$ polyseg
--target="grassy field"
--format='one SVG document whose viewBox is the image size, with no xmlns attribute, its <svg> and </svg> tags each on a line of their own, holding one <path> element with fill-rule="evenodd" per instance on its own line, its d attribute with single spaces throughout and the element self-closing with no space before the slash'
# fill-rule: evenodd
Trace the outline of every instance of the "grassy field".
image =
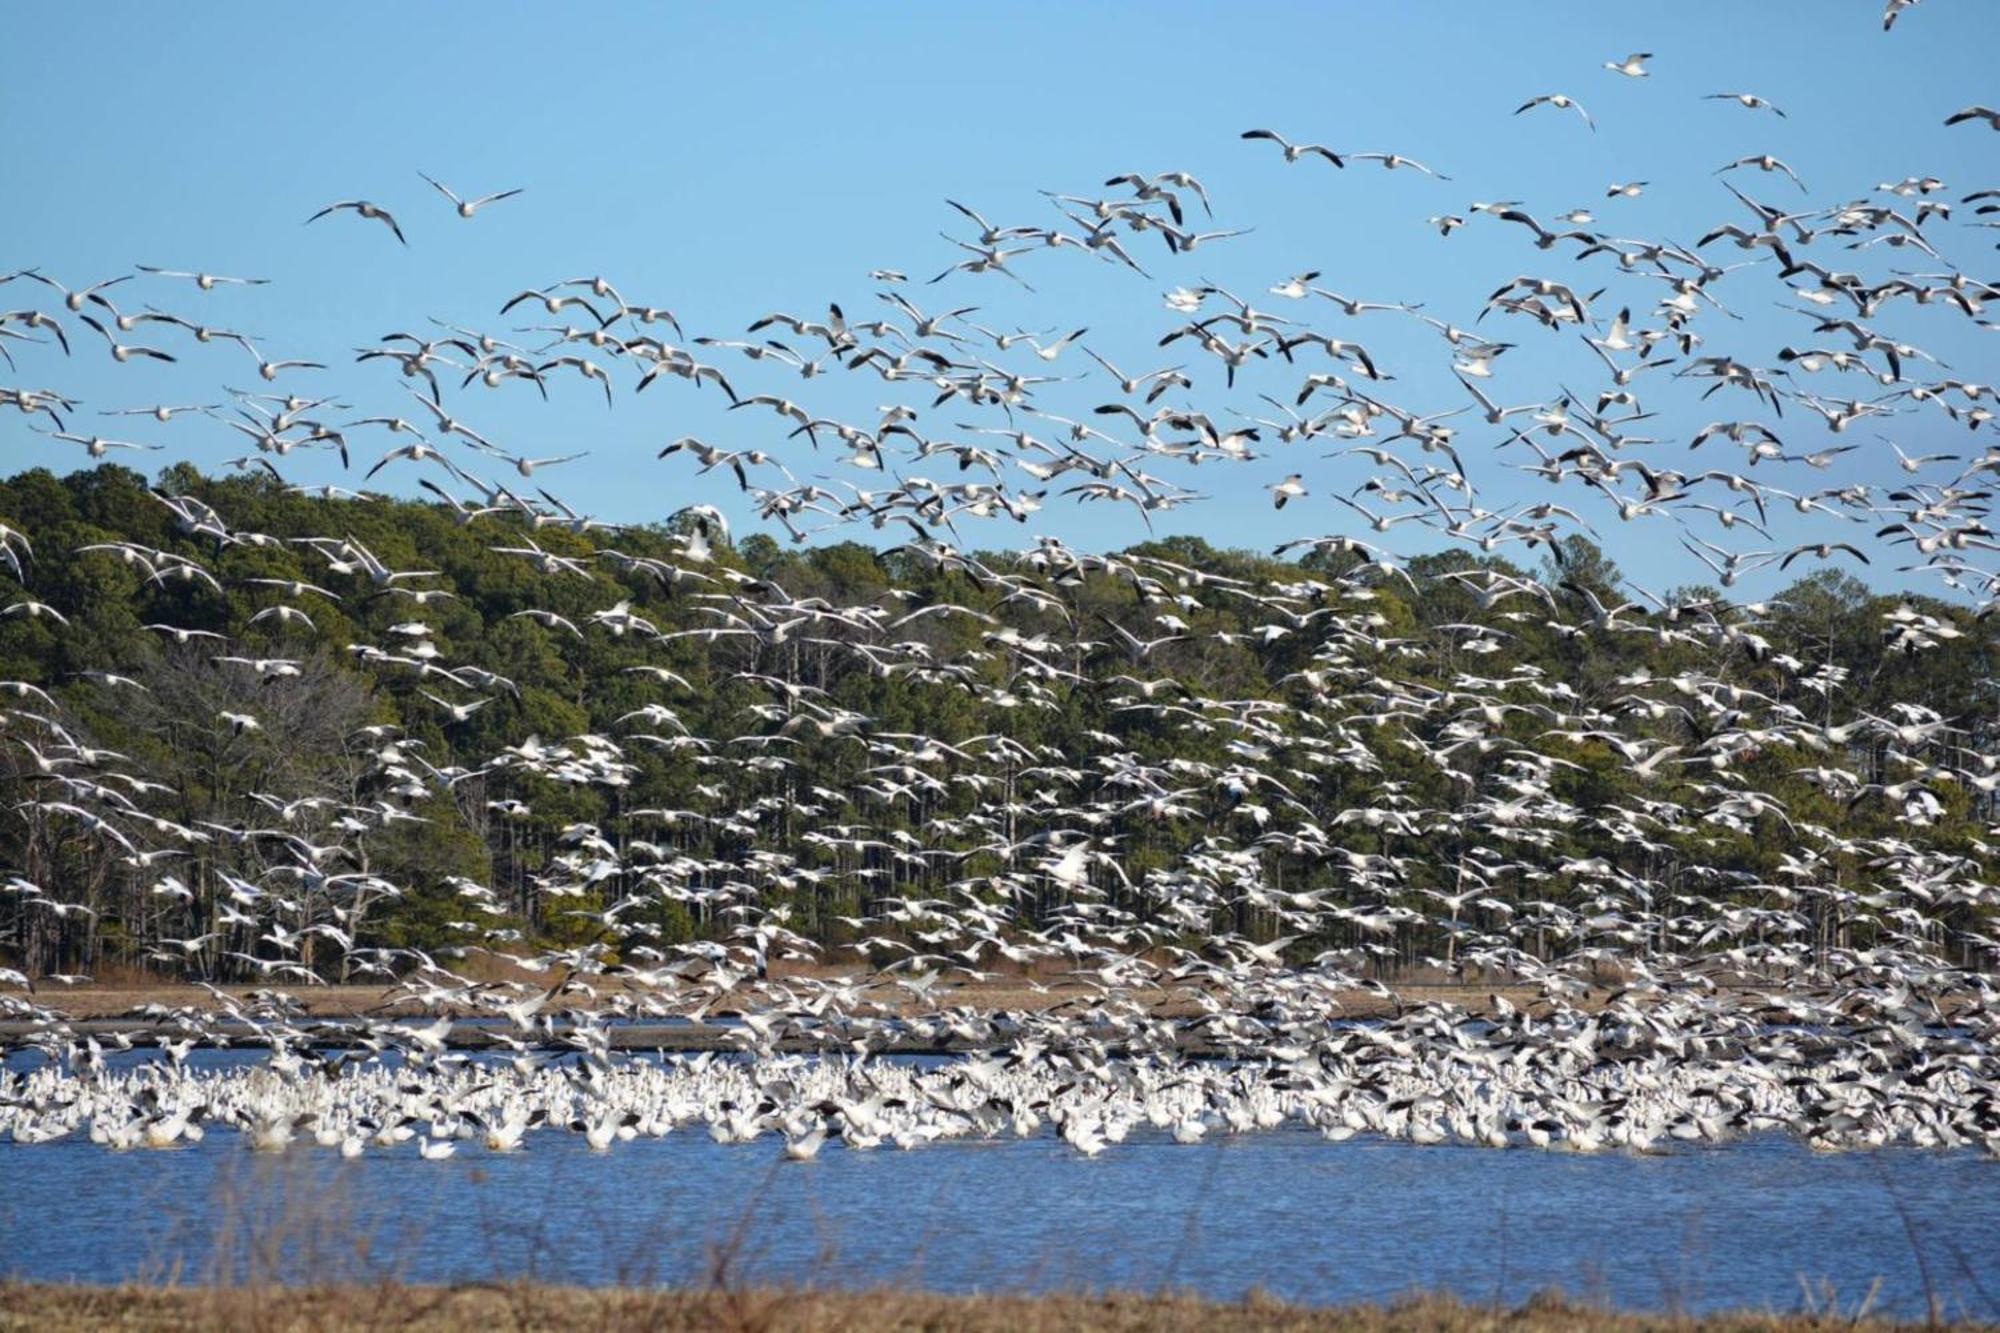
<svg viewBox="0 0 2000 1333">
<path fill-rule="evenodd" d="M 982 1012 L 1047 1010 L 1061 1005 L 1086 1006 L 1096 1003 L 1100 991 L 1054 974 L 1038 980 L 1039 989 L 1017 975 L 936 987 L 928 1005 L 914 1005 L 908 992 L 884 983 L 868 991 L 869 1000 L 889 1011 L 961 1006 Z M 125 984 L 43 985 L 32 998 L 17 990 L 9 992 L 79 1020 L 114 1019 L 149 1004 L 212 1010 L 218 1004 L 212 992 L 194 985 L 137 979 Z M 364 1014 L 413 1016 L 426 1011 L 396 988 L 373 984 L 285 988 L 312 1017 L 339 1018 Z M 1458 1004 L 1476 1012 L 1486 1012 L 1496 991 L 1518 1006 L 1533 1007 L 1538 994 L 1530 988 L 1405 982 L 1396 984 L 1396 993 L 1406 1001 L 1435 1000 Z M 594 1001 L 579 995 L 566 996 L 562 1004 L 600 1008 L 620 993 L 643 997 L 614 976 L 590 979 L 598 994 Z M 1140 990 L 1133 996 L 1164 1015 L 1201 1012 L 1187 995 Z M 1358 989 L 1345 996 L 1344 1007 L 1356 1017 L 1376 1017 L 1395 1012 L 1395 1002 Z M 838 968 L 793 969 L 775 974 L 778 979 L 808 975 L 833 976 Z M 256 986 L 234 985 L 219 988 L 247 1005 Z M 479 1012 L 467 1005 L 452 1010 L 461 1015 Z M 728 1001 L 712 1006 L 712 1011 L 729 1009 Z"/>
<path fill-rule="evenodd" d="M 954 1296 L 899 1290 L 844 1292 L 732 1289 L 705 1290 L 585 1289 L 526 1284 L 443 1288 L 390 1285 L 310 1288 L 100 1287 L 0 1283 L 0 1333 L 116 1329 L 229 1330 L 405 1329 L 497 1333 L 501 1330 L 674 1330 L 805 1331 L 924 1330 L 928 1333 L 1032 1333 L 1071 1329 L 1085 1333 L 1247 1333 L 1251 1330 L 1309 1330 L 1333 1333 L 1819 1333 L 1823 1330 L 1974 1329 L 1993 1325 L 1900 1323 L 1849 1314 L 1793 1315 L 1738 1313 L 1698 1316 L 1622 1313 L 1545 1298 L 1511 1309 L 1467 1305 L 1447 1298 L 1419 1297 L 1387 1306 L 1312 1308 L 1259 1298 L 1226 1304 L 1173 1295 Z"/>
</svg>

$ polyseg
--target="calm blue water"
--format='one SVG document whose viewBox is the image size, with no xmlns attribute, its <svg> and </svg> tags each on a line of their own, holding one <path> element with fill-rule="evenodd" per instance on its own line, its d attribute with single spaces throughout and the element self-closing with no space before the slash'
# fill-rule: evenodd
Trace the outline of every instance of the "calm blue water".
<svg viewBox="0 0 2000 1333">
<path fill-rule="evenodd" d="M 229 1263 L 238 1273 L 302 1280 L 386 1276 L 429 1281 L 532 1275 L 586 1283 L 708 1281 L 723 1248 L 734 1277 L 826 1284 L 910 1283 L 945 1289 L 1177 1286 L 1231 1299 L 1254 1287 L 1314 1303 L 1386 1298 L 1417 1285 L 1514 1302 L 1547 1285 L 1635 1308 L 1799 1307 L 1802 1279 L 1853 1304 L 1879 1276 L 1886 1309 L 1921 1313 L 1925 1288 L 1899 1204 L 1949 1311 L 2000 1318 L 2000 1164 L 1965 1153 L 1816 1154 L 1776 1137 L 1649 1157 L 1325 1141 L 1306 1131 L 1285 1130 L 1186 1147 L 1141 1132 L 1097 1159 L 1083 1160 L 1051 1137 L 859 1153 L 832 1144 L 815 1163 L 782 1163 L 776 1138 L 725 1148 L 686 1130 L 591 1155 L 573 1134 L 537 1133 L 525 1153 L 496 1156 L 469 1144 L 444 1163 L 419 1161 L 413 1145 L 349 1161 L 310 1146 L 276 1158 L 251 1154 L 227 1131 L 177 1151 L 114 1154 L 83 1141 L 0 1149 L 0 1273 L 34 1279 L 207 1278 Z"/>
</svg>

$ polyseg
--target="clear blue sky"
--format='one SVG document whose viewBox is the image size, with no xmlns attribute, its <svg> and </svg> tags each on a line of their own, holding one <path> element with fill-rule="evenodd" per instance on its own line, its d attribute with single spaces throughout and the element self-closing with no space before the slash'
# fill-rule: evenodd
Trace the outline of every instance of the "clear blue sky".
<svg viewBox="0 0 2000 1333">
<path fill-rule="evenodd" d="M 1811 196 L 1778 177 L 1737 173 L 1754 198 L 1832 204 L 1912 174 L 1943 177 L 1950 197 L 2000 183 L 2000 139 L 1983 125 L 1941 126 L 1956 107 L 1993 97 L 2000 9 L 1988 0 L 1928 0 L 1883 35 L 1879 0 L 1668 3 L 879 6 L 149 5 L 11 6 L 0 105 L 10 155 L 0 271 L 32 266 L 75 286 L 145 263 L 269 278 L 270 287 L 210 292 L 147 278 L 112 294 L 260 336 L 267 354 L 329 362 L 278 387 L 339 395 L 355 416 L 413 409 L 390 365 L 354 365 L 352 350 L 431 316 L 499 333 L 544 319 L 496 313 L 513 291 L 587 273 L 609 275 L 632 301 L 672 307 L 688 331 L 733 338 L 766 310 L 884 315 L 869 269 L 906 269 L 920 306 L 976 304 L 995 327 L 1092 328 L 1087 343 L 1127 368 L 1189 362 L 1203 409 L 1270 416 L 1254 392 L 1294 389 L 1303 372 L 1278 364 L 1225 390 L 1219 369 L 1189 346 L 1152 347 L 1177 321 L 1159 299 L 1167 287 L 1211 278 L 1266 308 L 1363 342 L 1397 378 L 1383 396 L 1420 411 L 1463 405 L 1438 337 L 1412 318 L 1292 305 L 1265 290 L 1295 270 L 1363 299 L 1411 301 L 1468 326 L 1490 291 L 1518 272 L 1601 286 L 1613 270 L 1534 250 L 1524 230 L 1482 218 L 1445 239 L 1423 221 L 1485 199 L 1521 199 L 1540 217 L 1588 206 L 1611 235 L 1692 242 L 1714 222 L 1745 217 L 1710 173 L 1731 158 L 1768 150 L 1797 168 Z M 526 385 L 456 395 L 461 416 L 497 442 L 531 455 L 590 449 L 589 459 L 536 477 L 579 507 L 622 521 L 652 518 L 697 499 L 745 513 L 731 480 L 653 453 L 680 434 L 780 453 L 797 473 L 868 481 L 755 412 L 720 413 L 720 397 L 673 379 L 608 410 L 599 389 L 565 374 L 545 407 Z M 968 230 L 942 199 L 960 198 L 999 222 L 1060 222 L 1038 188 L 1097 195 L 1114 172 L 1192 170 L 1215 199 L 1215 227 L 1255 226 L 1255 234 L 1170 258 L 1155 236 L 1129 237 L 1152 282 L 1068 250 L 1017 260 L 1036 297 L 993 275 L 922 284 L 958 256 L 937 233 Z M 134 338 L 172 347 L 178 366 L 116 365 L 72 320 L 77 356 L 17 344 L 3 383 L 59 388 L 86 403 L 79 427 L 168 445 L 136 466 L 185 456 L 214 469 L 244 441 L 203 418 L 99 420 L 91 409 L 216 400 L 220 385 L 264 389 L 243 353 L 155 327 Z M 1356 486 L 1371 469 L 1323 444 L 1269 444 L 1255 464 L 1148 469 L 1213 497 L 1160 518 L 1159 527 L 1244 546 L 1357 527 L 1327 496 Z M 1483 505 L 1580 498 L 1630 575 L 1657 585 L 1699 574 L 1664 524 L 1621 525 L 1574 486 L 1557 493 L 1502 466 L 1498 432 L 1468 417 L 1461 444 Z M 1481 331 L 1518 343 L 1489 387 L 1505 403 L 1593 393 L 1604 377 L 1575 337 L 1496 316 Z M 1734 274 L 1715 290 L 1746 318 L 1701 317 L 1708 349 L 1773 366 L 1779 345 L 1811 336 L 1770 271 Z M 1767 417 L 1752 401 L 1642 377 L 1664 466 L 1740 466 L 1727 444 L 1685 455 L 1692 429 L 1717 417 Z M 741 391 L 787 392 L 820 413 L 866 423 L 894 387 L 862 373 L 816 378 L 714 351 Z M 1879 322 L 1974 378 L 1993 378 L 1993 332 L 1904 302 Z M 1395 149 L 1454 176 L 1450 183 L 1358 162 L 1342 173 L 1237 138 L 1254 125 L 1350 150 Z M 1051 497 L 1038 529 L 1098 548 L 1144 537 L 1135 512 Z M 12 413 L 0 417 L 0 466 L 80 461 Z M 1901 481 L 1869 421 L 1842 437 L 1865 447 L 1814 480 Z M 1880 423 L 1910 451 L 1972 447 L 1969 435 L 1931 411 Z M 1089 380 L 1044 391 L 1051 409 L 1082 411 L 1113 396 L 1101 373 L 1070 349 L 1055 368 Z M 463 222 L 416 175 L 421 169 L 470 194 L 521 185 L 527 192 Z M 395 211 L 411 245 L 351 215 L 300 225 L 326 202 L 367 197 Z M 1931 224 L 1962 268 L 1990 275 L 1993 232 Z M 1836 238 L 1807 253 L 1875 276 L 1923 255 L 1844 252 Z M 1512 116 L 1527 97 L 1560 90 L 1588 106 L 1600 128 L 1549 108 Z M 1263 486 L 1296 470 L 1314 493 L 1275 515 Z M 1030 535 L 1005 520 L 964 529 L 969 545 L 1025 545 Z M 1770 97 L 1788 119 L 1698 98 L 1741 88 Z M 1600 66 L 1637 49 L 1655 53 L 1653 78 L 1629 81 Z M 903 390 L 933 435 L 970 416 Z M 1780 430 L 1795 451 L 1833 442 L 1801 411 Z M 0 308 L 52 307 L 48 290 L 21 281 L 0 290 Z M 353 482 L 393 441 L 359 434 Z M 1881 387 L 1826 373 L 1813 388 L 1866 397 Z M 340 480 L 323 459 L 286 466 L 302 481 Z M 1625 280 L 1606 301 L 1655 299 L 1664 289 Z M 1641 198 L 1606 200 L 1607 184 L 1648 180 Z M 407 491 L 418 473 L 400 464 L 377 480 Z M 955 481 L 946 459 L 903 469 Z"/>
</svg>

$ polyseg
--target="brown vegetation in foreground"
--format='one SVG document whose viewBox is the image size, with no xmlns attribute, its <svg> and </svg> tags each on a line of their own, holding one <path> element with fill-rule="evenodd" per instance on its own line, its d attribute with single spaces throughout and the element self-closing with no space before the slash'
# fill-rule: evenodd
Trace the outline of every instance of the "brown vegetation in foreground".
<svg viewBox="0 0 2000 1333">
<path fill-rule="evenodd" d="M 114 1329 L 229 1330 L 382 1329 L 405 1330 L 757 1330 L 762 1331 L 963 1330 L 967 1333 L 1068 1330 L 1090 1333 L 1246 1333 L 1250 1330 L 1323 1330 L 1334 1333 L 1818 1333 L 1823 1330 L 1972 1329 L 1991 1325 L 1906 1323 L 1845 1314 L 1795 1315 L 1736 1313 L 1706 1315 L 1617 1313 L 1545 1296 L 1513 1309 L 1468 1305 L 1447 1297 L 1422 1296 L 1384 1306 L 1308 1307 L 1255 1295 L 1228 1304 L 1179 1295 L 1091 1294 L 960 1296 L 901 1290 L 842 1292 L 769 1289 L 595 1289 L 525 1284 L 430 1287 L 391 1284 L 310 1288 L 108 1287 L 0 1283 L 0 1333 Z"/>
</svg>

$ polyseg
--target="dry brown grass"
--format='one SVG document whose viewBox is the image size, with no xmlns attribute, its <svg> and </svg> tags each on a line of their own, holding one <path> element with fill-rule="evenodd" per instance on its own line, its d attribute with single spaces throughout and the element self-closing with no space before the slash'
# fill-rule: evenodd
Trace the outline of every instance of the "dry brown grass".
<svg viewBox="0 0 2000 1333">
<path fill-rule="evenodd" d="M 1087 1333 L 1247 1333 L 1251 1330 L 1311 1330 L 1329 1333 L 1820 1333 L 1929 1327 L 1968 1330 L 1991 1325 L 1906 1323 L 1848 1316 L 1733 1313 L 1702 1316 L 1618 1313 L 1546 1297 L 1512 1309 L 1468 1305 L 1449 1298 L 1422 1296 L 1384 1306 L 1306 1307 L 1257 1296 L 1229 1304 L 1176 1295 L 1092 1294 L 961 1296 L 902 1290 L 839 1292 L 774 1288 L 714 1289 L 575 1288 L 529 1284 L 428 1287 L 391 1284 L 304 1288 L 26 1285 L 0 1282 L 0 1333 L 116 1329 L 269 1331 L 355 1329 L 499 1332 L 505 1330 L 739 1330 L 743 1333 L 859 1333 L 863 1330 L 962 1330 L 966 1333 L 1036 1333 L 1075 1329 Z"/>
<path fill-rule="evenodd" d="M 65 989 L 47 985 L 34 999 L 76 1020 L 116 1019 L 145 1004 L 213 1010 L 215 998 L 203 988 L 166 981 L 135 979 L 129 984 L 96 984 Z M 1051 976 L 1039 991 L 1019 977 L 1002 977 L 988 981 L 944 986 L 933 992 L 935 1006 L 966 1006 L 982 1012 L 1046 1010 L 1062 1004 L 1088 1005 L 1098 992 Z M 288 988 L 310 1016 L 324 1018 L 352 1017 L 367 1012 L 407 1017 L 421 1012 L 418 1005 L 406 999 L 391 1003 L 392 987 L 337 986 Z M 1533 1006 L 1537 994 L 1528 988 L 1422 984 L 1401 987 L 1406 1000 L 1442 1000 L 1482 1013 L 1496 990 L 1518 1006 Z M 1346 1007 L 1355 1017 L 1377 1017 L 1394 1011 L 1394 1003 L 1358 990 L 1347 997 Z M 1199 1012 L 1190 1000 L 1160 992 L 1138 991 L 1133 996 L 1164 1014 Z M 932 1006 L 914 1005 L 908 993 L 886 985 L 870 993 L 870 1000 L 891 1010 L 910 1011 Z M 615 977 L 594 979 L 599 1004 L 629 988 Z M 240 985 L 221 988 L 245 1002 L 257 987 Z M 806 975 L 807 969 L 794 968 L 779 977 Z M 812 969 L 813 974 L 834 975 L 839 969 Z M 590 1005 L 579 997 L 568 997 L 564 1003 Z"/>
</svg>

